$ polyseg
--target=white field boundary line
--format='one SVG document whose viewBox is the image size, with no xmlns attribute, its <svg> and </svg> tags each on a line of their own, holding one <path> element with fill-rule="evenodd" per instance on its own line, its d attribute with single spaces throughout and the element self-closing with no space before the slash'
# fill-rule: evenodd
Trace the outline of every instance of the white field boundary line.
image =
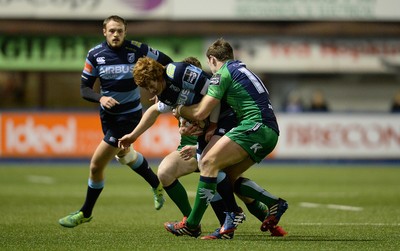
<svg viewBox="0 0 400 251">
<path fill-rule="evenodd" d="M 300 205 L 300 207 L 313 208 L 325 208 L 337 210 L 352 211 L 361 211 L 364 209 L 361 207 L 357 207 L 345 205 L 329 204 L 323 204 L 306 202 L 302 202 L 298 205 Z"/>
<path fill-rule="evenodd" d="M 288 223 L 288 225 L 309 226 L 400 226 L 400 223 L 320 223 L 316 222 L 314 223 Z"/>
</svg>

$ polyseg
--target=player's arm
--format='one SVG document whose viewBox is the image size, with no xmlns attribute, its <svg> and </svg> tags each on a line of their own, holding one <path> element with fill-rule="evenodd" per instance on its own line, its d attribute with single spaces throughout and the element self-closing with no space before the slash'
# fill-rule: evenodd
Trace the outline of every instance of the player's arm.
<svg viewBox="0 0 400 251">
<path fill-rule="evenodd" d="M 96 103 L 101 103 L 102 106 L 109 109 L 120 103 L 118 101 L 111 97 L 102 96 L 101 94 L 95 91 L 94 91 L 93 87 L 97 78 L 95 73 L 94 72 L 94 66 L 90 63 L 91 62 L 87 59 L 85 63 L 85 67 L 82 73 L 81 78 L 80 92 L 82 98 L 88 101 Z"/>
<path fill-rule="evenodd" d="M 119 147 L 123 148 L 127 148 L 128 147 L 134 142 L 149 128 L 154 124 L 161 112 L 158 109 L 158 104 L 156 103 L 149 107 L 144 114 L 136 128 L 130 133 L 125 135 L 121 138 L 120 138 L 118 143 Z"/>
<path fill-rule="evenodd" d="M 157 61 L 163 65 L 164 66 L 168 64 L 173 62 L 173 60 L 167 55 L 160 51 L 159 50 L 159 55 Z"/>
<path fill-rule="evenodd" d="M 81 93 L 82 98 L 83 98 L 88 101 L 97 103 L 101 103 L 102 106 L 109 109 L 120 103 L 118 101 L 111 97 L 103 96 L 99 93 L 93 90 L 94 83 L 96 78 L 92 77 L 88 76 L 90 77 L 84 79 L 82 78 L 80 91 Z"/>
<path fill-rule="evenodd" d="M 101 94 L 93 90 L 93 87 L 98 76 L 98 74 L 95 66 L 91 59 L 92 58 L 90 52 L 89 52 L 86 58 L 83 71 L 82 70 L 81 78 L 80 93 L 82 98 L 88 101 L 92 102 L 99 103 L 102 96 Z"/>
<path fill-rule="evenodd" d="M 179 105 L 176 109 L 176 113 L 181 116 L 189 120 L 194 121 L 202 121 L 206 119 L 210 115 L 214 108 L 215 108 L 220 104 L 220 100 L 215 98 L 208 95 L 205 95 L 199 103 L 189 106 L 185 106 Z"/>
<path fill-rule="evenodd" d="M 221 105 L 222 104 L 218 103 L 211 112 L 210 116 L 209 117 L 209 122 L 210 122 L 205 132 L 205 141 L 208 142 L 209 142 L 214 133 L 217 128 L 218 121 L 220 113 Z"/>
<path fill-rule="evenodd" d="M 169 56 L 162 52 L 153 48 L 146 44 L 140 43 L 140 48 L 146 56 L 152 58 L 157 61 L 164 66 L 168 64 L 173 62 L 173 61 Z"/>
<path fill-rule="evenodd" d="M 94 82 L 95 84 L 96 77 L 90 76 L 86 74 L 83 73 L 81 78 L 80 93 L 82 98 L 88 101 L 92 102 L 99 103 L 102 96 L 100 94 L 93 90 Z"/>
</svg>

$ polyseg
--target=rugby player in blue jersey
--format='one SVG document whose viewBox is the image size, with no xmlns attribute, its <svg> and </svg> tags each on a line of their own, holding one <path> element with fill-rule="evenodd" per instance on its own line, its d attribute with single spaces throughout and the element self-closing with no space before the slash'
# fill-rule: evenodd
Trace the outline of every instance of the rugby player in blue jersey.
<svg viewBox="0 0 400 251">
<path fill-rule="evenodd" d="M 96 202 L 104 187 L 104 170 L 111 160 L 115 157 L 120 164 L 127 165 L 149 183 L 153 190 L 155 210 L 159 210 L 164 205 L 163 189 L 157 175 L 153 172 L 148 163 L 141 153 L 135 151 L 132 146 L 122 149 L 118 147 L 118 139 L 133 130 L 138 124 L 142 116 L 142 106 L 140 102 L 140 88 L 135 84 L 132 70 L 138 59 L 144 56 L 152 58 L 165 65 L 173 61 L 167 55 L 140 42 L 127 40 L 127 23 L 123 18 L 114 15 L 105 19 L 103 23 L 103 34 L 107 40 L 89 50 L 81 78 L 81 96 L 86 100 L 100 104 L 100 118 L 104 136 L 95 151 L 90 162 L 90 170 L 86 198 L 81 209 L 59 220 L 60 225 L 71 228 L 83 223 L 88 222 L 92 219 L 92 211 Z M 96 79 L 100 79 L 100 94 L 93 89 Z"/>
<path fill-rule="evenodd" d="M 199 161 L 200 177 L 197 193 L 193 209 L 185 222 L 177 222 L 170 225 L 170 230 L 173 234 L 195 236 L 200 230 L 200 223 L 210 201 L 215 194 L 217 183 L 217 174 L 223 169 L 232 181 L 240 181 L 240 184 L 235 184 L 239 190 L 243 189 L 240 175 L 254 164 L 262 161 L 276 146 L 279 134 L 278 124 L 269 98 L 269 92 L 257 75 L 247 69 L 245 64 L 240 61 L 234 59 L 233 49 L 229 43 L 222 39 L 218 39 L 208 49 L 206 54 L 209 67 L 213 74 L 207 93 L 199 103 L 190 106 L 178 105 L 175 110 L 175 114 L 191 121 L 203 121 L 224 99 L 233 109 L 238 119 L 238 126 L 228 132 L 217 141 Z M 265 191 L 261 193 L 248 185 L 246 195 L 262 202 L 269 207 L 269 214 L 262 223 L 261 229 L 272 233 L 277 230 L 279 220 L 288 208 L 288 202 Z"/>
<path fill-rule="evenodd" d="M 134 68 L 134 73 L 135 82 L 141 87 L 147 90 L 158 98 L 159 102 L 151 107 L 147 110 L 138 126 L 129 134 L 120 139 L 120 144 L 125 147 L 133 143 L 139 135 L 140 135 L 152 125 L 157 117 L 162 112 L 172 112 L 172 109 L 178 104 L 191 104 L 199 102 L 205 93 L 210 82 L 210 75 L 199 68 L 184 62 L 173 62 L 164 67 L 153 59 L 149 57 L 140 58 Z M 228 212 L 235 212 L 237 216 L 237 222 L 240 223 L 245 219 L 245 215 L 236 203 L 233 193 L 233 189 L 225 173 L 221 172 L 219 175 L 218 185 L 220 194 L 224 199 Z M 220 115 L 224 115 L 229 116 L 229 112 L 222 114 L 219 109 L 215 109 L 209 120 L 211 122 L 207 130 L 215 129 Z M 179 171 L 177 178 L 195 170 Z M 165 169 L 161 166 L 159 176 L 162 178 Z M 167 170 L 171 175 L 171 168 Z M 167 191 L 171 189 L 167 188 Z M 162 185 L 167 186 L 167 184 Z"/>
<path fill-rule="evenodd" d="M 136 83 L 158 97 L 159 101 L 148 109 L 145 113 L 140 123 L 130 134 L 126 135 L 119 140 L 122 147 L 128 147 L 155 122 L 160 113 L 169 112 L 178 104 L 192 104 L 197 102 L 203 97 L 207 90 L 209 83 L 210 76 L 199 68 L 182 62 L 174 63 L 169 64 L 165 67 L 150 58 L 143 58 L 138 60 L 134 68 L 134 74 Z M 176 151 L 166 156 L 160 164 L 158 171 L 158 175 L 167 192 L 184 215 L 184 222 L 191 211 L 191 207 L 188 201 L 186 191 L 180 183 L 178 178 L 197 170 L 197 162 L 192 159 L 190 155 L 183 160 L 180 158 L 180 154 L 187 155 L 185 150 L 180 152 Z M 211 204 L 216 212 L 223 230 L 219 229 L 210 235 L 202 237 L 204 239 L 218 239 L 220 238 L 229 239 L 233 237 L 233 232 L 239 223 L 243 221 L 245 217 L 241 209 L 237 206 L 229 179 L 227 179 L 225 173 L 221 172 L 218 175 L 218 191 L 224 199 L 224 202 L 214 197 Z M 222 136 L 234 126 L 236 125 L 236 116 L 226 104 L 222 103 L 220 111 L 214 112 L 210 117 L 210 123 L 205 136 L 199 136 L 199 155 L 203 149 L 204 152 Z M 267 215 L 268 210 L 265 205 L 253 199 L 248 199 L 241 197 L 251 213 L 255 215 L 258 219 L 263 220 Z M 264 190 L 253 182 L 252 185 L 257 187 L 261 193 Z M 192 236 L 196 237 L 200 235 L 200 230 Z M 169 230 L 169 223 L 165 223 L 165 228 Z M 224 215 L 225 206 L 228 213 Z M 204 134 L 202 129 L 200 134 Z M 185 141 L 181 140 L 181 145 Z M 210 142 L 207 146 L 206 142 Z"/>
</svg>

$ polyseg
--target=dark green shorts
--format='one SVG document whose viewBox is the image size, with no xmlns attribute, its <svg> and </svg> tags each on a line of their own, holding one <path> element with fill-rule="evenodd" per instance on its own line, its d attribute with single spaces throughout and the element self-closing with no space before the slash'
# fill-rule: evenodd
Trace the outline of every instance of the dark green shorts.
<svg viewBox="0 0 400 251">
<path fill-rule="evenodd" d="M 266 156 L 272 152 L 276 145 L 278 140 L 278 134 L 272 129 L 262 123 L 246 120 L 240 122 L 238 126 L 234 128 L 227 133 L 225 135 L 238 144 L 245 150 L 254 161 L 258 163 L 262 161 Z"/>
<path fill-rule="evenodd" d="M 189 136 L 181 135 L 180 145 L 178 146 L 177 150 L 180 151 L 184 146 L 189 145 L 197 145 L 197 136 Z"/>
</svg>

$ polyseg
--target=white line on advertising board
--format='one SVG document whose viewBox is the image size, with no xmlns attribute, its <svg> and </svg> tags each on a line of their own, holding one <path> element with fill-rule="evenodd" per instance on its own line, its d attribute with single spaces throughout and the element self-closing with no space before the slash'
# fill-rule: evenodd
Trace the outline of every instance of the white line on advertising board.
<svg viewBox="0 0 400 251">
<path fill-rule="evenodd" d="M 182 20 L 295 20 L 343 20 L 376 21 L 400 20 L 400 2 L 396 0 L 377 0 L 373 1 L 357 0 L 338 0 L 334 1 L 318 0 L 266 0 L 262 1 L 258 0 L 204 0 L 200 1 L 196 0 L 97 0 L 65 0 L 61 1 L 47 0 L 34 1 L 26 0 L 1 0 L 0 5 L 0 14 L 2 18 L 25 18 L 56 19 L 102 19 L 106 16 L 113 14 L 121 15 L 128 19 L 159 19 Z"/>
</svg>

